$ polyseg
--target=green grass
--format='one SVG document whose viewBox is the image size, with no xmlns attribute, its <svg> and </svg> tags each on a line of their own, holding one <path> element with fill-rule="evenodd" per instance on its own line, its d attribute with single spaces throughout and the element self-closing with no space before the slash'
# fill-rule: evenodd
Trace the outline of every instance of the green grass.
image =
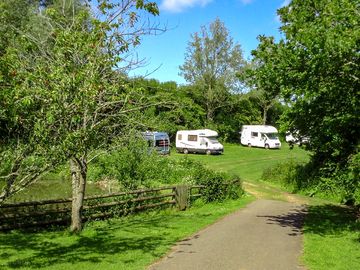
<svg viewBox="0 0 360 270">
<path fill-rule="evenodd" d="M 79 236 L 71 235 L 67 232 L 61 231 L 26 233 L 19 231 L 15 231 L 8 233 L 0 233 L 0 269 L 75 269 L 79 270 L 84 269 L 89 270 L 94 269 L 98 270 L 117 269 L 143 269 L 168 252 L 171 246 L 179 240 L 188 237 L 208 225 L 213 223 L 222 217 L 244 206 L 255 199 L 251 197 L 246 197 L 239 200 L 227 201 L 222 203 L 198 204 L 186 211 L 167 210 L 156 213 L 154 212 L 105 221 L 98 221 L 87 224 L 84 230 Z"/>
<path fill-rule="evenodd" d="M 263 172 L 263 170 L 280 162 L 293 159 L 302 162 L 307 162 L 309 158 L 308 152 L 296 146 L 291 150 L 286 143 L 281 149 L 275 149 L 267 150 L 263 148 L 251 148 L 239 145 L 240 144 L 224 144 L 224 154 L 220 155 L 212 155 L 210 156 L 198 154 L 187 154 L 188 158 L 200 161 L 206 164 L 210 168 L 221 171 L 240 176 L 243 180 L 252 182 L 253 181 L 259 181 Z M 179 158 L 185 156 L 184 154 L 174 153 L 176 154 L 172 154 L 172 158 Z"/>
<path fill-rule="evenodd" d="M 332 205 L 319 205 L 315 206 L 309 206 L 309 212 L 305 220 L 304 229 L 304 251 L 303 260 L 307 267 L 312 270 L 349 270 L 360 269 L 360 222 L 356 220 L 354 211 L 348 208 Z"/>
</svg>

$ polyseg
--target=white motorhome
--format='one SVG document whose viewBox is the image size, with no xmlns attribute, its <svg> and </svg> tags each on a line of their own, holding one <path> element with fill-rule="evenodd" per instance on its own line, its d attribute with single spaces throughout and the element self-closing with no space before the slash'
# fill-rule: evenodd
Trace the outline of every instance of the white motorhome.
<svg viewBox="0 0 360 270">
<path fill-rule="evenodd" d="M 309 143 L 309 139 L 308 137 L 304 137 L 300 136 L 298 131 L 295 131 L 292 133 L 288 131 L 285 135 L 285 141 L 291 146 L 289 147 L 293 147 L 294 144 L 298 144 L 300 146 L 304 144 L 305 144 Z"/>
<path fill-rule="evenodd" d="M 223 153 L 224 149 L 222 144 L 217 140 L 218 134 L 217 132 L 209 129 L 204 129 L 200 130 L 182 130 L 177 132 L 176 137 L 176 151 L 186 154 L 190 152 L 195 153 L 218 154 Z"/>
<path fill-rule="evenodd" d="M 242 145 L 246 145 L 250 147 L 253 146 L 258 147 L 262 147 L 267 149 L 272 148 L 281 148 L 281 143 L 278 137 L 278 131 L 275 127 L 266 125 L 243 125 L 241 130 L 240 141 Z"/>
</svg>

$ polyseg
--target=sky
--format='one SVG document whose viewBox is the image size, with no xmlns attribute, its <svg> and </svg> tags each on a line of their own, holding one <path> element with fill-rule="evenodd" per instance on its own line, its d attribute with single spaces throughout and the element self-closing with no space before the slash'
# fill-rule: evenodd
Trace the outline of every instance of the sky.
<svg viewBox="0 0 360 270">
<path fill-rule="evenodd" d="M 180 84 L 186 84 L 186 82 L 179 74 L 180 71 L 179 66 L 184 63 L 186 49 L 193 33 L 199 32 L 202 26 L 207 26 L 218 17 L 225 25 L 234 41 L 241 45 L 245 59 L 251 59 L 251 50 L 256 49 L 258 42 L 257 37 L 260 35 L 273 36 L 278 40 L 281 36 L 279 31 L 280 23 L 276 10 L 283 6 L 288 4 L 289 0 L 156 0 L 160 10 L 160 14 L 155 20 L 155 22 L 165 26 L 169 29 L 160 35 L 144 36 L 141 41 L 141 45 L 136 50 L 138 57 L 146 60 L 146 65 L 131 72 L 129 76 L 146 76 L 146 78 L 154 78 L 161 82 L 174 81 Z"/>
</svg>

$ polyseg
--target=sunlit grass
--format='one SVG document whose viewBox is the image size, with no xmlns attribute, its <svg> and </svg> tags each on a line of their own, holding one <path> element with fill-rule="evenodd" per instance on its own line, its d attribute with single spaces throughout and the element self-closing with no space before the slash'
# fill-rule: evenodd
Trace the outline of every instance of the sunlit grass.
<svg viewBox="0 0 360 270">
<path fill-rule="evenodd" d="M 296 146 L 291 150 L 285 143 L 281 149 L 275 149 L 267 150 L 263 148 L 251 148 L 239 145 L 240 144 L 224 144 L 224 154 L 220 155 L 211 155 L 211 156 L 200 154 L 190 154 L 186 155 L 173 152 L 171 158 L 181 158 L 185 156 L 189 158 L 203 162 L 208 167 L 217 170 L 240 176 L 240 178 L 246 181 L 259 181 L 263 172 L 263 170 L 276 164 L 288 160 L 295 160 L 301 162 L 305 162 L 309 160 L 309 154 L 304 150 Z"/>
<path fill-rule="evenodd" d="M 304 251 L 303 260 L 310 270 L 349 270 L 360 269 L 360 222 L 356 220 L 355 212 L 351 209 L 332 205 L 318 205 L 316 206 L 310 206 L 308 210 L 309 212 L 305 220 L 304 229 Z"/>
</svg>

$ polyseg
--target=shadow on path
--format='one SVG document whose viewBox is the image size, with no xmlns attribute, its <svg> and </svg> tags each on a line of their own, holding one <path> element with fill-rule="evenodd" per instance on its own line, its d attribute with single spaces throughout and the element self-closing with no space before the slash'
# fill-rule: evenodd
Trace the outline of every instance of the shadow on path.
<svg viewBox="0 0 360 270">
<path fill-rule="evenodd" d="M 289 213 L 281 215 L 262 215 L 264 216 L 259 215 L 256 217 L 265 218 L 267 219 L 267 224 L 272 224 L 279 225 L 282 227 L 287 227 L 291 229 L 291 233 L 287 234 L 290 236 L 298 236 L 296 235 L 302 234 L 302 229 L 307 211 L 305 207 L 301 207 L 303 208 L 296 208 L 292 209 Z"/>
</svg>

